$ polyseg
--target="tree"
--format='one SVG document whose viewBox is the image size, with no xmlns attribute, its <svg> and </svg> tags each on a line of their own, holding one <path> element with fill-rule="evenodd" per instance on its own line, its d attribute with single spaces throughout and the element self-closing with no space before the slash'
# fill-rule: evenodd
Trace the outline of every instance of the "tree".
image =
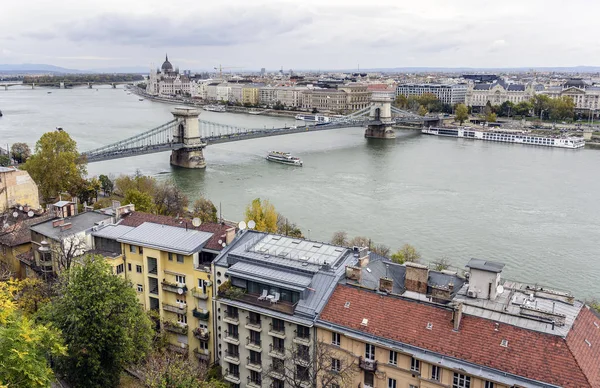
<svg viewBox="0 0 600 388">
<path fill-rule="evenodd" d="M 294 222 L 289 222 L 287 218 L 283 215 L 281 213 L 277 213 L 277 233 L 282 235 L 294 237 L 299 238 L 304 238 L 302 232 L 298 226 Z"/>
<path fill-rule="evenodd" d="M 101 257 L 85 256 L 81 264 L 73 267 L 61 275 L 56 296 L 43 315 L 61 330 L 68 349 L 67 354 L 56 359 L 56 368 L 73 386 L 100 387 L 117 387 L 122 369 L 132 363 L 141 361 L 145 356 L 150 346 L 153 333 L 149 319 L 140 306 L 136 294 L 129 281 L 113 273 L 110 265 Z"/>
<path fill-rule="evenodd" d="M 77 151 L 77 146 L 75 141 L 71 139 L 67 132 L 60 130 L 46 133 L 37 141 L 35 149 L 35 154 L 28 159 L 23 168 L 28 171 L 33 180 L 37 183 L 42 196 L 46 201 L 56 197 L 60 192 L 67 191 L 73 187 L 78 181 L 82 180 L 86 173 L 86 163 Z"/>
<path fill-rule="evenodd" d="M 406 262 L 415 262 L 415 263 L 419 262 L 421 258 L 421 254 L 416 250 L 416 248 L 409 244 L 404 244 L 396 253 L 392 254 L 391 259 L 395 262 L 400 264 L 404 264 Z"/>
<path fill-rule="evenodd" d="M 401 94 L 399 94 L 396 98 L 394 102 L 394 105 L 399 108 L 401 109 L 405 109 L 408 108 L 408 100 L 406 96 Z"/>
<path fill-rule="evenodd" d="M 504 101 L 495 111 L 496 112 L 498 116 L 502 116 L 507 117 L 511 115 L 512 113 L 514 116 L 514 105 L 512 102 L 508 101 Z"/>
<path fill-rule="evenodd" d="M 80 203 L 86 203 L 90 204 L 92 199 L 96 197 L 96 192 L 94 184 L 91 180 L 86 179 L 82 178 L 76 181 L 73 186 L 69 190 L 69 192 L 77 197 Z"/>
<path fill-rule="evenodd" d="M 151 177 L 142 175 L 139 169 L 134 176 L 123 175 L 115 179 L 114 186 L 114 192 L 122 196 L 125 196 L 128 190 L 133 189 L 140 191 L 138 192 L 147 193 L 153 197 L 155 193 L 157 185 L 156 180 Z"/>
<path fill-rule="evenodd" d="M 31 151 L 29 147 L 26 143 L 14 143 L 11 147 L 11 153 L 13 160 L 17 163 L 22 164 L 20 163 L 25 163 L 27 159 L 31 156 Z"/>
<path fill-rule="evenodd" d="M 179 187 L 175 185 L 173 181 L 169 180 L 157 185 L 154 195 L 154 205 L 158 214 L 175 216 L 178 215 L 183 215 L 189 203 L 189 199 L 183 193 Z"/>
<path fill-rule="evenodd" d="M 423 116 L 425 116 L 428 112 L 426 108 L 424 107 L 426 106 L 420 105 L 418 111 L 418 115 Z"/>
<path fill-rule="evenodd" d="M 114 188 L 114 184 L 107 175 L 100 175 L 99 178 L 100 183 L 102 191 L 103 191 L 106 196 L 110 196 L 113 191 Z"/>
<path fill-rule="evenodd" d="M 54 379 L 54 374 L 48 363 L 48 357 L 60 356 L 66 354 L 66 349 L 61 339 L 59 331 L 49 326 L 37 323 L 19 310 L 16 299 L 22 297 L 23 283 L 15 280 L 0 282 L 0 386 L 7 387 L 20 387 L 27 388 L 48 387 Z"/>
<path fill-rule="evenodd" d="M 331 243 L 335 245 L 344 246 L 349 246 L 347 233 L 344 231 L 338 231 L 336 232 L 335 232 L 331 240 Z"/>
<path fill-rule="evenodd" d="M 201 197 L 194 202 L 192 211 L 194 216 L 199 218 L 203 222 L 214 222 L 214 223 L 218 222 L 217 209 L 213 203 L 209 200 L 203 197 Z"/>
<path fill-rule="evenodd" d="M 371 239 L 367 237 L 363 236 L 356 236 L 347 243 L 351 247 L 355 246 L 358 247 L 370 247 L 371 243 Z"/>
<path fill-rule="evenodd" d="M 450 263 L 449 261 L 445 256 L 438 261 L 436 261 L 432 262 L 433 265 L 435 270 L 437 271 L 441 271 L 446 270 L 450 267 Z"/>
<path fill-rule="evenodd" d="M 391 249 L 387 246 L 383 244 L 376 244 L 378 245 L 373 245 L 370 247 L 370 251 L 381 256 L 388 257 L 390 253 Z"/>
<path fill-rule="evenodd" d="M 355 357 L 332 346 L 324 342 L 318 341 L 312 348 L 304 345 L 293 345 L 287 348 L 278 350 L 286 355 L 285 360 L 274 358 L 270 368 L 268 369 L 267 374 L 276 373 L 283 377 L 284 385 L 294 388 L 304 388 L 308 382 L 309 385 L 315 381 L 319 387 L 330 387 L 336 385 L 342 387 L 350 387 L 357 373 L 357 362 Z"/>
<path fill-rule="evenodd" d="M 11 160 L 9 156 L 5 154 L 1 154 L 0 152 L 0 166 L 3 167 L 7 167 L 11 165 Z"/>
<path fill-rule="evenodd" d="M 567 96 L 563 96 L 558 98 L 550 100 L 550 109 L 549 115 L 550 119 L 555 120 L 569 119 L 573 119 L 574 115 L 574 111 L 575 105 L 573 99 Z"/>
<path fill-rule="evenodd" d="M 533 105 L 530 102 L 526 101 L 522 101 L 515 105 L 513 109 L 513 114 L 516 115 L 522 116 L 529 115 L 532 109 L 533 109 Z"/>
<path fill-rule="evenodd" d="M 459 122 L 461 126 L 469 117 L 467 107 L 463 104 L 459 104 L 456 106 L 455 113 L 455 120 Z"/>
<path fill-rule="evenodd" d="M 260 201 L 262 200 L 260 198 L 256 198 L 246 207 L 245 214 L 245 221 L 248 222 L 252 219 L 256 224 L 255 230 L 272 233 L 277 233 L 277 213 L 274 206 L 267 200 Z"/>
<path fill-rule="evenodd" d="M 546 95 L 538 94 L 533 97 L 531 101 L 534 111 L 534 115 L 543 119 L 544 116 L 548 116 L 543 114 L 544 113 L 548 114 L 551 106 L 551 98 Z"/>
<path fill-rule="evenodd" d="M 126 192 L 124 200 L 126 204 L 134 204 L 137 211 L 144 212 L 153 212 L 154 206 L 153 199 L 150 194 L 131 188 Z"/>
<path fill-rule="evenodd" d="M 485 120 L 488 122 L 495 122 L 497 121 L 497 117 L 496 113 L 491 112 L 487 114 L 486 113 Z"/>
<path fill-rule="evenodd" d="M 73 266 L 75 259 L 83 255 L 89 248 L 86 242 L 85 237 L 81 237 L 75 234 L 61 234 L 57 241 L 51 242 L 50 247 L 53 261 L 55 262 L 58 268 L 57 274 L 68 270 Z"/>
</svg>

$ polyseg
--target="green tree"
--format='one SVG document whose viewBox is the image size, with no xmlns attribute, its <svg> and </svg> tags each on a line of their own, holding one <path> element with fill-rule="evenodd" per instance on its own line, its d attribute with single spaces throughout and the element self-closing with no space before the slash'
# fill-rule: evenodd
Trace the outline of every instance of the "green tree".
<svg viewBox="0 0 600 388">
<path fill-rule="evenodd" d="M 26 388 L 49 387 L 54 378 L 54 374 L 48 363 L 48 356 L 58 356 L 66 354 L 66 348 L 62 342 L 59 331 L 49 325 L 39 324 L 27 316 L 18 308 L 17 301 L 23 294 L 23 282 L 12 280 L 0 283 L 0 387 L 21 387 Z"/>
<path fill-rule="evenodd" d="M 115 191 L 118 195 L 125 196 L 126 192 L 131 189 L 137 190 L 143 193 L 146 193 L 153 197 L 155 193 L 157 187 L 157 183 L 155 179 L 151 177 L 142 175 L 140 171 L 137 171 L 135 175 L 133 176 L 122 175 L 115 179 L 114 186 Z"/>
<path fill-rule="evenodd" d="M 459 121 L 460 125 L 461 125 L 469 118 L 467 106 L 463 104 L 459 104 L 456 106 L 455 113 L 455 121 Z"/>
<path fill-rule="evenodd" d="M 574 115 L 574 111 L 575 105 L 573 99 L 567 96 L 562 96 L 562 97 L 550 100 L 550 110 L 549 115 L 550 119 L 554 120 L 573 119 Z"/>
<path fill-rule="evenodd" d="M 31 151 L 29 147 L 26 143 L 14 143 L 11 147 L 11 154 L 16 163 L 25 163 L 27 159 L 31 156 Z"/>
<path fill-rule="evenodd" d="M 218 222 L 217 209 L 213 203 L 209 200 L 203 197 L 201 197 L 194 202 L 192 211 L 194 216 L 200 218 L 202 222 L 214 222 L 214 223 Z"/>
<path fill-rule="evenodd" d="M 73 186 L 68 190 L 70 194 L 74 195 L 78 198 L 79 202 L 83 204 L 85 202 L 89 204 L 91 203 L 91 199 L 95 198 L 95 192 L 91 182 L 92 181 L 82 178 L 76 181 Z"/>
<path fill-rule="evenodd" d="M 507 117 L 510 115 L 514 115 L 514 105 L 513 103 L 509 101 L 504 101 L 495 111 L 498 116 L 502 116 Z"/>
<path fill-rule="evenodd" d="M 276 233 L 278 229 L 277 224 L 277 213 L 274 206 L 267 200 L 260 201 L 262 200 L 260 198 L 256 198 L 246 207 L 245 214 L 245 221 L 248 222 L 252 219 L 256 224 L 255 230 L 272 233 Z"/>
<path fill-rule="evenodd" d="M 5 167 L 10 166 L 11 164 L 11 160 L 9 156 L 5 154 L 1 154 L 0 152 L 0 166 Z"/>
<path fill-rule="evenodd" d="M 75 141 L 73 141 L 67 132 L 60 130 L 46 133 L 37 141 L 35 149 L 35 154 L 28 159 L 23 168 L 28 171 L 33 180 L 37 183 L 42 196 L 46 201 L 56 197 L 61 191 L 67 191 L 76 185 L 78 181 L 82 180 L 87 171 L 85 162 L 77 151 L 77 146 Z"/>
<path fill-rule="evenodd" d="M 491 112 L 487 114 L 486 113 L 485 120 L 488 122 L 495 122 L 497 121 L 497 117 L 496 113 Z"/>
<path fill-rule="evenodd" d="M 418 110 L 418 114 L 421 116 L 425 116 L 428 112 L 427 108 L 423 105 L 420 105 Z"/>
<path fill-rule="evenodd" d="M 548 116 L 552 104 L 549 96 L 541 94 L 538 94 L 533 97 L 531 101 L 533 108 L 535 116 L 543 118 Z"/>
<path fill-rule="evenodd" d="M 395 262 L 400 264 L 404 264 L 406 262 L 419 262 L 421 258 L 421 254 L 417 251 L 415 247 L 409 244 L 404 244 L 396 253 L 392 254 L 391 259 Z"/>
<path fill-rule="evenodd" d="M 153 198 L 148 194 L 132 188 L 126 192 L 124 200 L 125 204 L 134 204 L 136 211 L 145 212 L 153 212 L 154 208 Z"/>
<path fill-rule="evenodd" d="M 408 100 L 406 96 L 401 94 L 400 94 L 395 98 L 394 105 L 397 107 L 401 109 L 407 109 L 408 107 Z"/>
<path fill-rule="evenodd" d="M 533 109 L 533 105 L 528 101 L 522 101 L 515 105 L 513 109 L 513 115 L 525 116 L 530 114 L 531 110 Z"/>
<path fill-rule="evenodd" d="M 62 331 L 63 337 L 68 348 L 67 354 L 56 359 L 56 368 L 65 378 L 75 386 L 96 387 L 117 387 L 122 369 L 132 363 L 141 361 L 147 355 L 152 339 L 153 333 L 150 321 L 140 305 L 135 291 L 129 281 L 113 273 L 111 267 L 102 257 L 84 256 L 81 263 L 62 273 L 58 285 L 58 296 L 54 298 L 46 312 L 45 317 Z"/>
<path fill-rule="evenodd" d="M 105 195 L 110 196 L 114 188 L 114 184 L 113 183 L 109 177 L 105 175 L 100 175 L 99 178 L 101 188 Z"/>
<path fill-rule="evenodd" d="M 157 185 L 153 196 L 155 208 L 158 214 L 175 216 L 178 215 L 183 215 L 189 203 L 189 199 L 185 196 L 181 190 L 173 181 L 169 180 L 170 181 L 164 181 Z"/>
</svg>

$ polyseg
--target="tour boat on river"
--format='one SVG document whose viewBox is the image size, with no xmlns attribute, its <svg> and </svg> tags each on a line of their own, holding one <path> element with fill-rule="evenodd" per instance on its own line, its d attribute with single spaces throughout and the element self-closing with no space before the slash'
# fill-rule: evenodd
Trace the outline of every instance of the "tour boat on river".
<svg viewBox="0 0 600 388">
<path fill-rule="evenodd" d="M 298 158 L 290 155 L 292 154 L 283 152 L 276 151 L 272 151 L 267 155 L 266 159 L 273 162 L 290 165 L 301 166 L 303 165 L 303 161 Z"/>
<path fill-rule="evenodd" d="M 422 129 L 422 133 L 431 135 L 472 139 L 490 141 L 520 144 L 576 149 L 581 148 L 585 146 L 585 139 L 578 137 L 557 136 L 547 135 L 540 135 L 521 130 L 508 130 L 510 129 L 501 130 L 497 129 L 493 130 L 483 130 L 466 127 L 430 127 Z"/>
<path fill-rule="evenodd" d="M 221 105 L 207 105 L 203 107 L 204 110 L 214 112 L 226 112 L 226 110 L 225 106 Z"/>
<path fill-rule="evenodd" d="M 330 122 L 330 118 L 326 116 L 320 115 L 313 115 L 299 114 L 295 116 L 295 120 L 300 120 L 304 121 L 320 123 L 328 123 Z"/>
</svg>

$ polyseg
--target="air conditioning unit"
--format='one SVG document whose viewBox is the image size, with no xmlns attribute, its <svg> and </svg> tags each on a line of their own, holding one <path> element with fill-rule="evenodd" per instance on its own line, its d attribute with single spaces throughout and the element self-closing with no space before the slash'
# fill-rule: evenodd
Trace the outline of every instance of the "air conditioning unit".
<svg viewBox="0 0 600 388">
<path fill-rule="evenodd" d="M 475 290 L 468 290 L 467 292 L 467 296 L 471 298 L 476 298 L 477 296 L 477 294 Z"/>
</svg>

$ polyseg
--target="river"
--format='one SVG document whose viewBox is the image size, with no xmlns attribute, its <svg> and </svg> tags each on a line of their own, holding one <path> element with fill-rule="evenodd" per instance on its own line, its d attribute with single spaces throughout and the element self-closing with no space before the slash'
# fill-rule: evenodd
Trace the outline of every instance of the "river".
<svg viewBox="0 0 600 388">
<path fill-rule="evenodd" d="M 412 131 L 397 131 L 397 139 L 389 141 L 365 140 L 361 127 L 249 140 L 208 147 L 205 151 L 207 170 L 188 170 L 170 167 L 167 153 L 89 164 L 89 174 L 130 174 L 137 171 L 162 178 L 172 178 L 193 200 L 202 194 L 220 206 L 225 219 L 242 219 L 245 205 L 257 197 L 270 200 L 277 209 L 299 225 L 307 237 L 327 242 L 336 230 L 346 230 L 350 236 L 364 235 L 395 249 L 407 242 L 416 246 L 427 262 L 447 257 L 453 265 L 463 267 L 471 257 L 505 262 L 504 277 L 570 290 L 580 297 L 600 297 L 600 266 L 598 262 L 600 234 L 600 181 L 596 177 L 596 169 L 600 164 L 600 150 L 569 150 L 422 136 Z M 82 151 L 125 138 L 152 128 L 170 120 L 172 105 L 140 100 L 120 89 L 101 88 L 96 89 L 46 90 L 16 89 L 0 90 L 0 108 L 5 114 L 0 120 L 0 145 L 24 140 L 32 145 L 45 132 L 62 126 L 77 142 Z M 293 119 L 202 111 L 201 117 L 205 120 L 246 127 L 293 125 Z M 269 150 L 287 150 L 303 159 L 305 167 L 297 168 L 266 162 L 264 157 Z"/>
</svg>

